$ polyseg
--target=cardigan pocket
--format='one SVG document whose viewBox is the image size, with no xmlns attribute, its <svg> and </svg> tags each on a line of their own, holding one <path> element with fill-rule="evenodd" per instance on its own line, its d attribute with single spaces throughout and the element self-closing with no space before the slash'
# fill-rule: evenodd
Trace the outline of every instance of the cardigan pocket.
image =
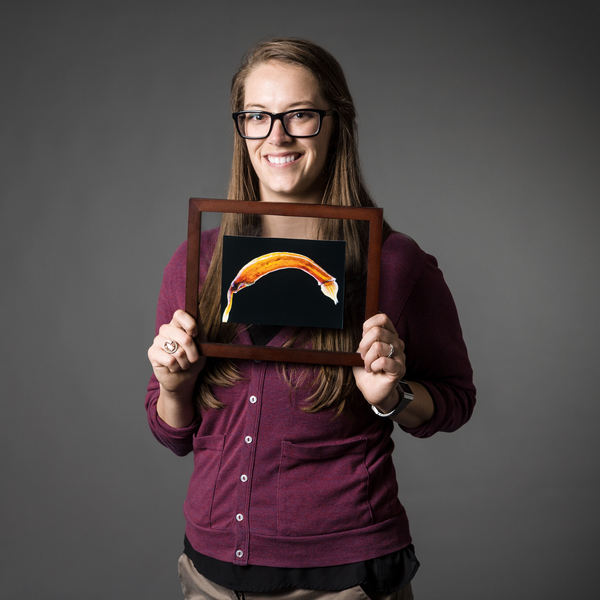
<svg viewBox="0 0 600 600">
<path fill-rule="evenodd" d="M 211 513 L 216 483 L 221 466 L 225 437 L 224 435 L 194 436 L 193 444 L 194 467 L 185 504 L 185 511 L 188 516 L 195 524 L 206 527 L 211 527 Z"/>
<path fill-rule="evenodd" d="M 373 519 L 368 498 L 368 473 L 365 465 L 366 437 L 348 441 L 314 446 L 301 445 L 282 440 L 278 485 L 278 534 L 296 536 L 320 535 L 356 529 L 372 525 Z"/>
</svg>

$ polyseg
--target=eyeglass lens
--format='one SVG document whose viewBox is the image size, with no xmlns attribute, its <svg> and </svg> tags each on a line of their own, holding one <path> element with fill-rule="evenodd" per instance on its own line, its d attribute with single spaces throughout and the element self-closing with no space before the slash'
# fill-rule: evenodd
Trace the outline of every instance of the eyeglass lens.
<svg viewBox="0 0 600 600">
<path fill-rule="evenodd" d="M 320 125 L 320 116 L 316 111 L 296 111 L 284 114 L 281 118 L 285 129 L 288 134 L 292 136 L 310 136 L 314 135 L 319 131 Z M 262 112 L 251 112 L 242 114 L 238 116 L 239 129 L 244 136 L 252 138 L 263 138 L 268 136 L 271 128 L 272 118 L 270 114 Z"/>
</svg>

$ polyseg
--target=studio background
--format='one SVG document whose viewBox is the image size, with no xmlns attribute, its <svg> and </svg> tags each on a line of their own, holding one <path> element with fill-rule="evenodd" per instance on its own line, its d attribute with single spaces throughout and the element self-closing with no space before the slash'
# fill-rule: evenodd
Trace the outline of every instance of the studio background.
<svg viewBox="0 0 600 600">
<path fill-rule="evenodd" d="M 362 163 L 369 188 L 390 221 L 438 259 L 457 304 L 476 377 L 478 401 L 472 421 L 456 433 L 419 441 L 397 431 L 395 455 L 402 503 L 407 507 L 421 569 L 413 585 L 418 600 L 596 599 L 599 530 L 598 393 L 600 126 L 600 10 L 598 1 L 364 1 L 283 3 L 164 0 L 44 1 L 4 0 L 0 9 L 0 246 L 2 254 L 2 363 L 0 597 L 51 600 L 142 598 L 148 600 L 181 597 L 175 566 L 183 542 L 182 506 L 192 465 L 191 458 L 179 459 L 152 439 L 142 404 L 150 369 L 145 352 L 153 339 L 154 313 L 163 268 L 186 234 L 188 197 L 225 197 L 233 136 L 228 104 L 230 80 L 244 52 L 259 39 L 274 35 L 305 36 L 327 47 L 343 65 L 358 108 Z"/>
</svg>

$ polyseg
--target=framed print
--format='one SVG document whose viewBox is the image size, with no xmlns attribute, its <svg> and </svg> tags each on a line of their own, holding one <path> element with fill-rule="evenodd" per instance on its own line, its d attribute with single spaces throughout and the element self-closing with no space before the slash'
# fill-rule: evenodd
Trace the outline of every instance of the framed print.
<svg viewBox="0 0 600 600">
<path fill-rule="evenodd" d="M 221 290 L 222 320 L 239 323 L 308 327 L 343 328 L 343 319 L 346 283 L 344 278 L 345 240 L 306 240 L 244 236 L 224 236 Z M 269 215 L 367 221 L 369 234 L 365 298 L 365 320 L 376 314 L 378 307 L 383 210 L 379 208 L 352 207 L 190 198 L 189 205 L 186 286 L 186 310 L 198 323 L 199 334 L 197 345 L 204 356 L 315 364 L 362 366 L 363 362 L 358 353 L 204 342 L 205 335 L 198 309 L 200 253 L 203 213 L 235 213 L 249 215 Z"/>
<path fill-rule="evenodd" d="M 221 295 L 222 321 L 246 324 L 343 329 L 344 325 L 346 241 L 224 235 L 223 240 Z"/>
</svg>

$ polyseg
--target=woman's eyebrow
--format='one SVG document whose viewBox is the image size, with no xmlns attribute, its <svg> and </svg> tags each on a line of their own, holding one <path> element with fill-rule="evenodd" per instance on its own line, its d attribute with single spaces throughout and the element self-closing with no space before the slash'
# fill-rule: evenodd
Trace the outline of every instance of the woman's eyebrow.
<svg viewBox="0 0 600 600">
<path fill-rule="evenodd" d="M 288 109 L 292 110 L 295 108 L 303 107 L 310 108 L 315 108 L 315 103 L 309 100 L 300 101 L 294 102 L 288 105 Z M 252 104 L 244 105 L 244 110 L 251 110 L 255 109 L 264 111 L 268 112 L 267 107 L 261 104 L 256 103 Z"/>
</svg>

